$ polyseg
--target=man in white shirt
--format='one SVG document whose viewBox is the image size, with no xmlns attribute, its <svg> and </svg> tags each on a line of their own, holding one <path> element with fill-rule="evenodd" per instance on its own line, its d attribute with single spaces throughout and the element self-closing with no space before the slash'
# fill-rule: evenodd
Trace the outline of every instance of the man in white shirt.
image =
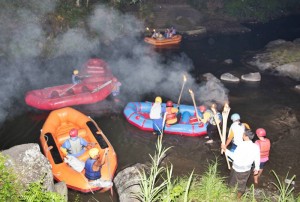
<svg viewBox="0 0 300 202">
<path fill-rule="evenodd" d="M 255 166 L 254 171 L 254 175 L 257 175 L 259 170 L 260 160 L 260 153 L 258 145 L 254 144 L 252 141 L 254 134 L 251 130 L 246 130 L 243 135 L 243 141 L 239 144 L 234 152 L 230 151 L 231 150 L 226 149 L 226 145 L 222 144 L 221 147 L 230 158 L 233 159 L 233 163 L 231 172 L 229 180 L 229 185 L 230 187 L 234 187 L 237 185 L 238 194 L 238 198 L 241 198 L 242 194 L 244 193 L 246 188 L 246 184 L 249 178 L 251 172 L 251 168 L 254 161 Z"/>
</svg>

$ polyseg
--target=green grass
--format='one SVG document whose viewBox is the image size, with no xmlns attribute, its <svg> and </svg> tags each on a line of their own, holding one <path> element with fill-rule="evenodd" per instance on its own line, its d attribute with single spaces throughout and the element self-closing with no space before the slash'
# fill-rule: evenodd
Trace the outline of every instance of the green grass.
<svg viewBox="0 0 300 202">
<path fill-rule="evenodd" d="M 217 158 L 209 164 L 206 172 L 201 175 L 195 175 L 193 170 L 188 176 L 174 177 L 173 174 L 173 165 L 161 165 L 161 162 L 171 147 L 167 148 L 163 148 L 162 143 L 162 135 L 158 137 L 156 145 L 156 151 L 154 156 L 149 155 L 151 159 L 151 164 L 149 169 L 144 169 L 140 171 L 140 181 L 139 185 L 142 190 L 138 193 L 132 193 L 132 197 L 144 202 L 154 202 L 158 201 L 163 202 L 185 202 L 189 201 L 196 202 L 214 202 L 218 201 L 227 202 L 237 201 L 237 193 L 236 189 L 231 188 L 227 185 L 225 177 L 222 177 L 218 171 L 218 160 Z M 262 191 L 257 192 L 252 184 L 240 200 L 244 202 L 254 202 L 258 201 L 269 202 L 275 200 L 281 202 L 292 202 L 300 201 L 300 196 L 296 197 L 294 195 L 294 190 L 290 183 L 286 185 L 286 183 L 279 180 L 279 178 L 273 170 L 273 173 L 277 181 L 271 183 L 276 187 L 277 191 L 268 196 Z M 294 180 L 295 176 L 293 176 L 291 180 Z"/>
</svg>

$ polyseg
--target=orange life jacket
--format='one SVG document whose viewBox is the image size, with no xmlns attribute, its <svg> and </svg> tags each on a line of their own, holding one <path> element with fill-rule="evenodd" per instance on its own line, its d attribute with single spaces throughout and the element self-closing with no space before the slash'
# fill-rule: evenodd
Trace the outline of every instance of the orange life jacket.
<svg viewBox="0 0 300 202">
<path fill-rule="evenodd" d="M 264 141 L 260 140 L 257 140 L 258 145 L 259 143 L 260 151 L 260 157 L 263 158 L 269 157 L 270 147 L 271 147 L 270 140 L 266 138 L 265 139 Z"/>
<path fill-rule="evenodd" d="M 167 107 L 166 110 L 167 115 L 166 116 L 166 123 L 169 124 L 175 124 L 177 121 L 177 113 L 174 113 L 173 107 Z"/>
</svg>

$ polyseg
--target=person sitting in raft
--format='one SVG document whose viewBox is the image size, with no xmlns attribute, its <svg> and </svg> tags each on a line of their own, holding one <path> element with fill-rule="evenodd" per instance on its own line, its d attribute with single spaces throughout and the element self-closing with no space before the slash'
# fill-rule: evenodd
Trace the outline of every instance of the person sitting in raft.
<svg viewBox="0 0 300 202">
<path fill-rule="evenodd" d="M 171 101 L 167 101 L 166 106 L 166 123 L 167 127 L 169 125 L 176 124 L 178 120 L 178 119 L 177 115 L 179 111 L 178 108 L 173 107 L 173 102 Z"/>
<path fill-rule="evenodd" d="M 172 27 L 171 26 L 170 32 L 172 36 L 176 35 L 176 29 Z"/>
<path fill-rule="evenodd" d="M 200 119 L 201 123 L 205 123 L 206 123 L 208 119 L 206 116 L 206 121 L 204 122 L 204 114 L 206 110 L 206 107 L 203 105 L 202 105 L 198 107 L 197 112 L 197 114 L 195 110 L 194 116 L 190 117 L 189 123 L 192 124 L 198 123 Z M 207 112 L 206 115 L 207 117 Z M 197 116 L 198 114 L 198 118 Z"/>
<path fill-rule="evenodd" d="M 156 38 L 155 39 L 159 37 L 159 33 L 155 30 L 153 30 L 152 38 Z"/>
<path fill-rule="evenodd" d="M 168 29 L 166 29 L 164 35 L 165 38 L 170 38 L 170 30 Z"/>
<path fill-rule="evenodd" d="M 161 104 L 162 102 L 162 98 L 158 96 L 155 99 L 155 101 L 151 108 L 149 116 L 151 120 L 152 118 L 153 124 L 153 134 L 156 135 L 156 134 L 160 135 L 162 133 L 163 115 L 165 112 L 165 108 L 163 108 Z"/>
<path fill-rule="evenodd" d="M 110 187 L 112 186 L 112 182 L 111 181 L 107 181 L 101 180 L 101 167 L 104 165 L 106 157 L 108 153 L 108 148 L 106 148 L 103 157 L 102 155 L 102 159 L 100 156 L 100 152 L 98 148 L 93 148 L 89 150 L 89 157 L 85 163 L 85 177 L 89 180 L 89 184 L 93 185 L 91 186 L 106 187 Z"/>
<path fill-rule="evenodd" d="M 84 138 L 78 137 L 78 130 L 74 128 L 70 130 L 69 134 L 70 138 L 68 139 L 62 144 L 61 149 L 61 150 L 65 156 L 70 155 L 75 157 L 79 157 L 80 156 L 86 151 L 85 148 L 86 146 L 88 150 L 90 148 L 94 145 L 92 145 L 85 140 Z"/>
</svg>

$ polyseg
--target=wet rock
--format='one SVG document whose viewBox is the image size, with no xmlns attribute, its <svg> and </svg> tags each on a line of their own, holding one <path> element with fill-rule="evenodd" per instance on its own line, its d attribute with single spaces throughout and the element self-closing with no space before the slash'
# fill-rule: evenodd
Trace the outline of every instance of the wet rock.
<svg viewBox="0 0 300 202">
<path fill-rule="evenodd" d="M 225 73 L 221 75 L 220 79 L 224 81 L 233 82 L 238 82 L 241 80 L 239 78 L 235 76 L 230 73 Z"/>
<path fill-rule="evenodd" d="M 48 191 L 56 192 L 53 180 L 53 176 L 51 166 L 49 162 L 45 156 L 41 153 L 40 148 L 38 144 L 31 143 L 27 144 L 18 145 L 2 151 L 3 154 L 8 157 L 7 162 L 7 166 L 13 168 L 14 172 L 18 174 L 17 176 L 23 186 L 26 187 L 31 183 L 39 181 L 44 180 L 43 187 Z M 60 194 L 67 196 L 67 189 Z M 64 185 L 59 185 L 62 186 Z"/>
<path fill-rule="evenodd" d="M 300 80 L 300 53 L 299 55 L 300 49 L 300 39 L 297 39 L 292 42 L 283 40 L 281 39 L 269 42 L 267 46 L 266 44 L 265 50 L 255 55 L 250 59 L 248 59 L 247 63 L 253 66 L 255 66 L 259 69 L 274 74 L 278 76 L 287 76 L 291 78 L 296 80 Z"/>
<path fill-rule="evenodd" d="M 282 39 L 278 39 L 273 41 L 272 41 L 267 44 L 266 47 L 269 48 L 275 47 L 285 43 L 286 41 Z"/>
<path fill-rule="evenodd" d="M 229 65 L 230 64 L 234 63 L 233 62 L 233 60 L 231 59 L 227 59 L 223 61 L 225 62 L 224 63 Z"/>
<path fill-rule="evenodd" d="M 279 66 L 275 68 L 275 70 L 286 76 L 287 76 L 296 80 L 300 80 L 300 62 L 292 62 L 294 63 L 290 63 Z"/>
<path fill-rule="evenodd" d="M 245 74 L 241 76 L 241 79 L 245 81 L 256 82 L 260 81 L 261 80 L 261 76 L 259 72 L 254 72 L 256 73 L 251 73 Z"/>
<path fill-rule="evenodd" d="M 119 201 L 126 202 L 138 202 L 139 200 L 132 198 L 133 194 L 135 194 L 140 193 L 141 189 L 139 185 L 140 179 L 139 171 L 140 171 L 145 168 L 146 168 L 146 165 L 138 163 L 119 172 L 118 173 L 114 179 L 114 184 L 119 196 Z"/>
<path fill-rule="evenodd" d="M 287 129 L 298 128 L 300 125 L 296 115 L 292 109 L 288 107 L 275 107 L 274 111 L 276 111 L 276 114 L 272 115 L 276 118 L 270 121 L 273 123 L 274 127 L 277 127 L 283 130 Z M 279 108 L 280 110 L 277 109 Z"/>
</svg>

